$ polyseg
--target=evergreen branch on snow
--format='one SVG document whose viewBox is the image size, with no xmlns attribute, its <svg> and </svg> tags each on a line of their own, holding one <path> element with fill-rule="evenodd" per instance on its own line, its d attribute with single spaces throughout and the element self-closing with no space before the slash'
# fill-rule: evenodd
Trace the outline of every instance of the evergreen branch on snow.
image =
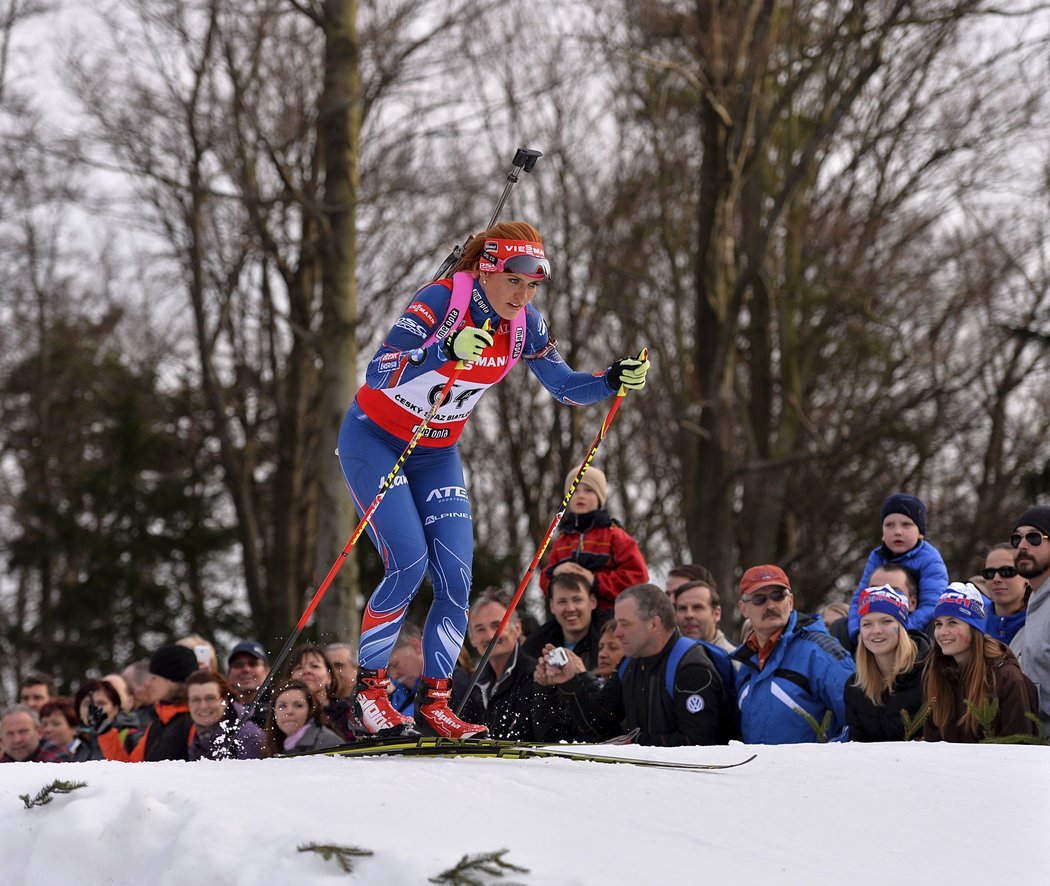
<svg viewBox="0 0 1050 886">
<path fill-rule="evenodd" d="M 311 843 L 297 846 L 299 852 L 317 852 L 326 860 L 335 859 L 346 873 L 353 873 L 353 858 L 373 856 L 373 851 L 351 846 L 341 846 L 330 844 L 322 844 Z"/>
<path fill-rule="evenodd" d="M 1021 744 L 1046 745 L 1048 740 L 1047 731 L 1037 716 L 1030 712 L 1026 712 L 1025 716 L 1036 724 L 1038 734 L 1019 733 L 1006 736 L 997 735 L 993 723 L 999 712 L 999 701 L 998 697 L 992 697 L 983 705 L 974 705 L 967 699 L 965 703 L 973 714 L 984 734 L 978 743 L 997 744 Z"/>
<path fill-rule="evenodd" d="M 925 701 L 916 713 L 913 719 L 905 708 L 901 710 L 901 716 L 905 727 L 904 738 L 905 741 L 910 741 L 917 735 L 930 715 L 932 710 L 932 705 L 936 699 L 931 698 Z"/>
<path fill-rule="evenodd" d="M 55 794 L 67 794 L 73 791 L 87 786 L 87 782 L 72 782 L 56 779 L 50 784 L 44 787 L 32 799 L 28 793 L 19 795 L 27 810 L 33 807 L 46 805 L 53 800 Z"/>
<path fill-rule="evenodd" d="M 495 878 L 502 878 L 505 872 L 529 873 L 529 869 L 517 866 L 507 861 L 502 857 L 510 850 L 505 849 L 494 852 L 484 853 L 474 856 L 464 855 L 455 866 L 430 879 L 429 882 L 439 884 L 452 884 L 452 886 L 485 886 L 485 881 L 478 876 L 479 873 L 487 874 Z M 508 882 L 501 886 L 517 886 Z"/>
<path fill-rule="evenodd" d="M 793 711 L 804 718 L 814 732 L 819 743 L 826 743 L 830 740 L 827 735 L 827 731 L 831 724 L 833 716 L 833 712 L 827 709 L 822 723 L 818 723 L 814 717 L 806 711 L 796 706 Z"/>
</svg>

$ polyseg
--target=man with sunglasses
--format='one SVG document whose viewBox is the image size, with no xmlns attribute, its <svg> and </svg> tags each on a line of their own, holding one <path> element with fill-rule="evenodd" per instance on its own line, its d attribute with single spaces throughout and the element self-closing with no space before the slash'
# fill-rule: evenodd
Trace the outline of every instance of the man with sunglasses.
<svg viewBox="0 0 1050 886">
<path fill-rule="evenodd" d="M 747 743 L 773 744 L 815 742 L 819 736 L 801 711 L 811 716 L 832 740 L 845 728 L 844 687 L 854 672 L 854 660 L 828 632 L 821 617 L 795 612 L 793 595 L 789 579 L 782 569 L 774 565 L 762 565 L 747 569 L 742 578 L 739 591 L 739 610 L 751 622 L 752 632 L 731 657 L 740 665 L 736 677 L 736 696 L 743 739 Z M 824 724 L 829 711 L 831 719 Z"/>
<path fill-rule="evenodd" d="M 1015 564 L 1018 573 L 1027 579 L 1031 590 L 1025 623 L 1009 645 L 1017 656 L 1023 671 L 1037 686 L 1039 694 L 1039 713 L 1044 725 L 1050 730 L 1050 507 L 1031 507 L 1017 519 L 1009 542 L 1016 551 Z"/>
</svg>

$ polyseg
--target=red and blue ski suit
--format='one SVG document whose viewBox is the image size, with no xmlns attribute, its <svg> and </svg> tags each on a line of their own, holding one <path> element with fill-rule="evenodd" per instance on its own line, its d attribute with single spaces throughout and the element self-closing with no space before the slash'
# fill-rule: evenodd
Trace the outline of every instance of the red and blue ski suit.
<svg viewBox="0 0 1050 886">
<path fill-rule="evenodd" d="M 487 319 L 492 323 L 494 344 L 475 363 L 468 363 L 369 522 L 368 533 L 384 561 L 385 575 L 370 598 L 363 617 L 360 648 L 360 665 L 370 669 L 385 668 L 409 604 L 429 571 L 435 598 L 423 630 L 424 675 L 431 678 L 450 678 L 464 640 L 472 572 L 473 534 L 471 510 L 457 443 L 462 428 L 483 393 L 502 378 L 518 358 L 524 359 L 534 374 L 559 402 L 576 405 L 598 402 L 614 393 L 604 373 L 592 374 L 572 371 L 563 361 L 541 315 L 529 304 L 514 322 L 499 318 L 476 281 L 462 278 L 459 285 L 471 291 L 467 310 L 455 310 L 450 279 L 430 284 L 418 291 L 368 365 L 365 382 L 343 420 L 337 444 L 341 467 L 358 512 L 363 515 L 456 365 L 441 348 L 446 335 L 463 324 L 481 327 Z"/>
</svg>

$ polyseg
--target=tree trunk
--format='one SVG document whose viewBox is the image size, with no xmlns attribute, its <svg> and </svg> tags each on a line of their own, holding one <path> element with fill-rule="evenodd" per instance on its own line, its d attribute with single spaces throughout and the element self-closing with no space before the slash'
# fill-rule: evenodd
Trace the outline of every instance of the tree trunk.
<svg viewBox="0 0 1050 886">
<path fill-rule="evenodd" d="M 324 212 L 327 221 L 322 248 L 322 327 L 319 341 L 323 364 L 321 379 L 321 482 L 318 495 L 317 576 L 322 579 L 348 540 L 358 521 L 334 452 L 340 424 L 356 390 L 358 299 L 356 278 L 357 256 L 356 232 L 361 122 L 360 48 L 357 31 L 357 0 L 329 0 L 324 4 L 326 40 L 325 81 L 318 114 L 319 148 L 323 155 L 325 171 Z M 318 630 L 326 640 L 356 641 L 359 631 L 356 558 L 352 556 L 336 577 L 318 609 Z"/>
</svg>

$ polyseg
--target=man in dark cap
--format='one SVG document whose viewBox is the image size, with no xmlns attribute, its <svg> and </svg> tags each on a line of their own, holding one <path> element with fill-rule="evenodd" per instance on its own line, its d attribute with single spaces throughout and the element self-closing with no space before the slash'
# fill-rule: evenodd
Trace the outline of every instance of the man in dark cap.
<svg viewBox="0 0 1050 886">
<path fill-rule="evenodd" d="M 1012 547 L 1016 550 L 1015 563 L 1018 573 L 1026 579 L 1032 591 L 1028 604 L 1025 624 L 1014 637 L 1010 645 L 1017 656 L 1023 671 L 1039 688 L 1039 713 L 1044 725 L 1050 730 L 1050 507 L 1030 507 L 1017 519 L 1010 540 Z"/>
<path fill-rule="evenodd" d="M 255 702 L 259 691 L 269 674 L 270 664 L 267 652 L 260 643 L 253 641 L 242 641 L 235 646 L 228 657 L 228 679 L 238 695 L 234 705 L 239 718 Z M 267 711 L 261 701 L 253 715 L 252 719 L 260 725 L 264 724 Z"/>
<path fill-rule="evenodd" d="M 146 688 L 152 701 L 151 720 L 136 745 L 129 751 L 124 747 L 117 730 L 113 729 L 98 736 L 99 745 L 107 759 L 131 762 L 165 760 L 187 760 L 190 732 L 193 724 L 189 714 L 185 681 L 199 666 L 193 649 L 178 645 L 161 646 L 151 657 Z"/>
</svg>

